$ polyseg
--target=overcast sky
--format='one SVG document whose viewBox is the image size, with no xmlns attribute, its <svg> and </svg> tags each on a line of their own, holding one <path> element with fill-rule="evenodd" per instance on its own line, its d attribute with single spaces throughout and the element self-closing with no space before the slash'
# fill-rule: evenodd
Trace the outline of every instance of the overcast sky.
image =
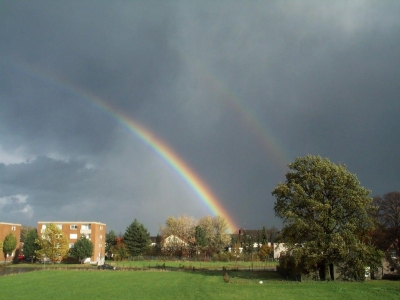
<svg viewBox="0 0 400 300">
<path fill-rule="evenodd" d="M 187 215 L 199 218 L 212 213 L 180 175 L 136 135 L 125 128 L 108 112 L 99 108 L 92 100 L 97 97 L 142 125 L 166 143 L 209 187 L 238 226 L 250 229 L 282 225 L 274 215 L 272 189 L 284 179 L 288 164 L 297 157 L 311 154 L 329 158 L 333 162 L 346 164 L 349 171 L 356 174 L 362 185 L 371 190 L 371 197 L 400 189 L 400 1 L 63 1 L 10 1 L 0 0 L 0 221 L 36 225 L 38 221 L 99 221 L 107 224 L 107 229 L 122 233 L 136 217 L 154 235 L 169 216 Z"/>
</svg>

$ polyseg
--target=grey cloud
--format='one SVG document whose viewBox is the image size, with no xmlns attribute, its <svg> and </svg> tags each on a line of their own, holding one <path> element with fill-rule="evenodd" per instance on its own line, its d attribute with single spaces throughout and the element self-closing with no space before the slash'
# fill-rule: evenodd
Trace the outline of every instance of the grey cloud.
<svg viewBox="0 0 400 300">
<path fill-rule="evenodd" d="M 4 2 L 0 16 L 0 147 L 11 154 L 19 148 L 29 157 L 40 157 L 24 164 L 0 166 L 0 191 L 3 196 L 27 195 L 36 219 L 50 215 L 60 218 L 92 217 L 105 220 L 113 230 L 123 230 L 137 216 L 154 232 L 169 214 L 205 214 L 209 211 L 184 180 L 155 152 L 106 112 L 91 104 L 82 94 L 100 98 L 142 124 L 173 149 L 205 182 L 240 226 L 253 227 L 280 225 L 274 216 L 271 191 L 278 182 L 284 180 L 285 164 L 307 153 L 317 154 L 345 164 L 374 195 L 398 189 L 399 175 L 399 84 L 400 5 L 395 2 L 347 1 L 323 2 L 308 1 L 200 2 L 92 2 L 72 3 L 60 1 L 16 2 Z M 79 89 L 73 92 L 66 81 Z"/>
</svg>

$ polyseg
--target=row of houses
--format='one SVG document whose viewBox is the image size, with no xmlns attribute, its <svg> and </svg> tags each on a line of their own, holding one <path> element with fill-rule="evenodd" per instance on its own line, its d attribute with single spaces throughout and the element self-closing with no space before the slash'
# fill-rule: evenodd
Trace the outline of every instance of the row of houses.
<svg viewBox="0 0 400 300">
<path fill-rule="evenodd" d="M 90 259 L 91 262 L 99 262 L 105 257 L 106 231 L 106 224 L 98 222 L 76 221 L 72 222 L 50 221 L 38 221 L 37 228 L 38 233 L 42 232 L 49 223 L 54 223 L 57 227 L 61 229 L 63 233 L 67 238 L 69 242 L 69 247 L 72 248 L 75 242 L 83 235 L 93 243 L 94 248 L 93 255 Z M 21 231 L 22 225 L 20 224 L 8 223 L 0 222 L 0 241 L 3 241 L 8 234 L 13 233 L 17 239 L 17 245 L 16 250 L 11 254 L 12 259 L 19 254 L 23 254 L 22 251 L 23 242 L 21 240 Z M 0 257 L 0 261 L 4 261 L 4 257 Z"/>
</svg>

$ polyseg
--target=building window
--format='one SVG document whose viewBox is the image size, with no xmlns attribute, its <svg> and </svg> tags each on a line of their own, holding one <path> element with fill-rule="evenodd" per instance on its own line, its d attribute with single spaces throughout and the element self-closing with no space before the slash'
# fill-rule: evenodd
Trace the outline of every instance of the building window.
<svg viewBox="0 0 400 300">
<path fill-rule="evenodd" d="M 102 244 L 99 244 L 99 248 L 102 248 Z"/>
<path fill-rule="evenodd" d="M 70 225 L 70 229 L 75 230 L 79 229 L 78 228 L 78 226 L 74 224 L 72 225 Z"/>
<path fill-rule="evenodd" d="M 70 234 L 70 239 L 77 239 L 77 234 Z"/>
<path fill-rule="evenodd" d="M 85 234 L 87 235 L 84 235 L 86 239 L 89 239 L 90 241 L 90 234 Z"/>
<path fill-rule="evenodd" d="M 103 226 L 100 226 L 100 230 L 103 230 Z"/>
<path fill-rule="evenodd" d="M 11 230 L 14 231 L 16 231 L 16 226 L 11 226 Z"/>
<path fill-rule="evenodd" d="M 91 228 L 90 224 L 83 224 L 81 227 L 82 230 L 90 230 Z"/>
<path fill-rule="evenodd" d="M 62 224 L 57 224 L 56 226 L 60 229 L 62 229 Z"/>
<path fill-rule="evenodd" d="M 70 249 L 74 247 L 74 243 L 69 243 L 69 247 Z"/>
<path fill-rule="evenodd" d="M 102 235 L 100 235 L 100 239 L 102 239 Z"/>
</svg>

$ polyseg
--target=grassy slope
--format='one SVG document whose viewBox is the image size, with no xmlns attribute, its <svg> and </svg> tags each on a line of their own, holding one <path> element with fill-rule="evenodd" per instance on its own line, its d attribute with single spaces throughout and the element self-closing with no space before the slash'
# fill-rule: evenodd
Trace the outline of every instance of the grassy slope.
<svg viewBox="0 0 400 300">
<path fill-rule="evenodd" d="M 45 270 L 15 275 L 0 277 L 0 299 L 7 299 L 147 299 L 258 299 L 339 299 L 343 298 L 347 300 L 352 299 L 372 300 L 381 299 L 400 299 L 400 283 L 387 281 L 373 281 L 365 283 L 313 282 L 301 283 L 270 280 L 263 278 L 264 284 L 259 284 L 261 273 L 255 276 L 238 272 L 231 272 L 231 283 L 225 284 L 220 273 L 164 272 L 149 271 L 143 272 L 109 271 L 75 271 Z"/>
</svg>

